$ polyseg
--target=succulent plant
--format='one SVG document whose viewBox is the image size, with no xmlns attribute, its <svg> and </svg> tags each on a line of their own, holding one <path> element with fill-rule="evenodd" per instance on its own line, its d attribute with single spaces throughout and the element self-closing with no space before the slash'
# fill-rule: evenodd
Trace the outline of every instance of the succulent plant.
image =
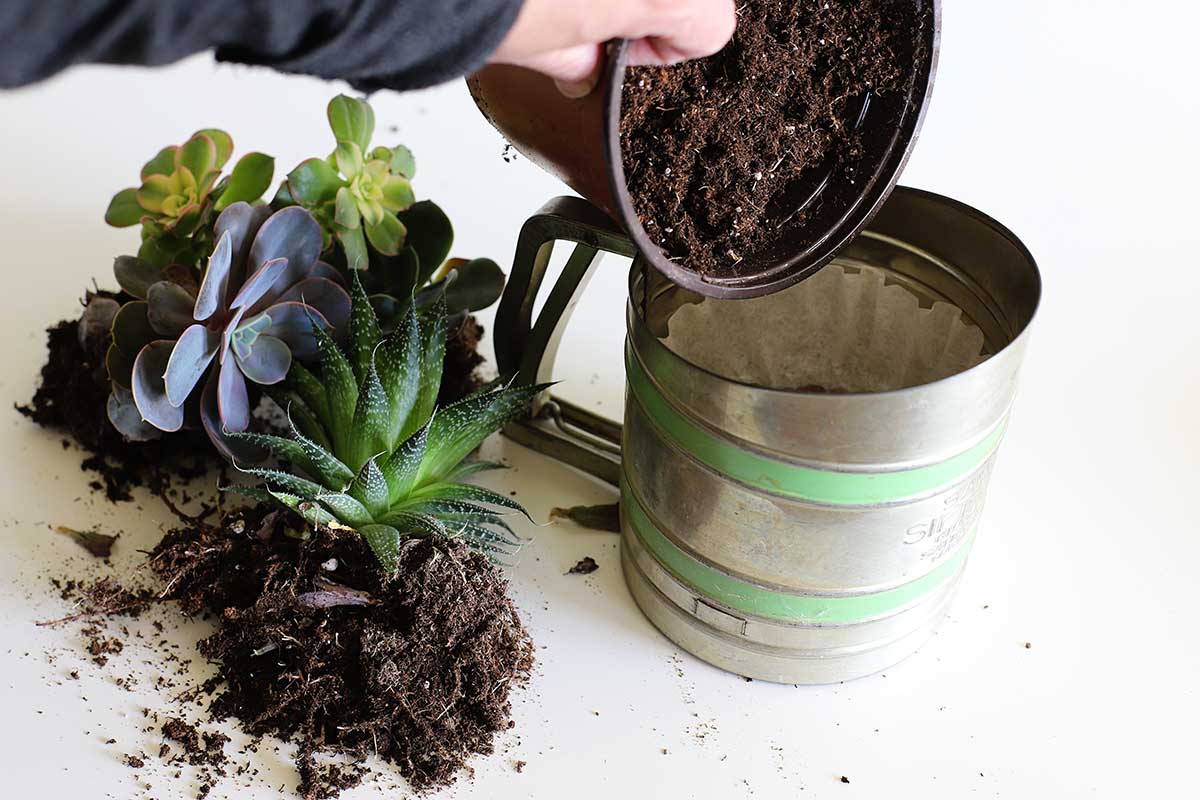
<svg viewBox="0 0 1200 800">
<path fill-rule="evenodd" d="M 373 110 L 367 102 L 339 95 L 328 105 L 327 114 L 338 148 L 325 159 L 308 159 L 292 170 L 276 198 L 275 205 L 298 204 L 309 209 L 323 226 L 328 261 L 346 272 L 356 270 L 386 329 L 390 329 L 415 293 L 421 306 L 438 290 L 430 286 L 455 271 L 458 279 L 446 296 L 450 313 L 481 310 L 496 302 L 504 287 L 504 272 L 490 259 L 447 261 L 455 231 L 443 210 L 431 201 L 415 202 L 411 182 L 417 169 L 411 151 L 404 146 L 372 148 L 370 142 L 375 123 Z"/>
<path fill-rule="evenodd" d="M 293 206 L 272 214 L 267 207 L 238 202 L 227 207 L 215 221 L 216 244 L 199 285 L 187 268 L 174 265 L 163 269 L 137 259 L 119 259 L 114 270 L 124 290 L 140 299 L 124 305 L 114 318 L 108 365 L 114 388 L 109 406 L 111 422 L 130 438 L 145 438 L 149 427 L 164 432 L 178 431 L 187 423 L 188 403 L 203 378 L 208 375 L 193 412 L 219 450 L 229 457 L 248 457 L 253 453 L 228 433 L 248 430 L 252 408 L 247 381 L 266 387 L 282 382 L 296 359 L 313 358 L 318 352 L 315 329 L 327 336 L 346 327 L 351 301 L 336 270 L 319 260 L 322 232 L 306 210 Z"/>
<path fill-rule="evenodd" d="M 123 189 L 113 197 L 104 218 L 116 228 L 142 224 L 143 245 L 139 256 L 160 266 L 175 262 L 194 265 L 203 253 L 207 241 L 191 242 L 192 236 L 209 230 L 212 215 L 237 202 L 257 201 L 270 185 L 274 172 L 274 159 L 260 153 L 250 153 L 239 160 L 228 179 L 219 182 L 222 169 L 232 154 L 233 142 L 229 134 L 216 128 L 197 131 L 184 145 L 165 147 L 142 168 L 140 187 Z"/>
<path fill-rule="evenodd" d="M 259 499 L 271 499 L 302 514 L 311 524 L 348 526 L 363 535 L 386 570 L 394 567 L 401 539 L 413 533 L 458 536 L 494 557 L 515 551 L 520 541 L 494 507 L 524 510 L 508 497 L 461 481 L 472 474 L 500 466 L 486 462 L 462 462 L 488 435 L 524 412 L 531 398 L 544 387 L 487 388 L 455 404 L 435 411 L 446 342 L 445 296 L 436 297 L 421 313 L 410 303 L 399 328 L 389 335 L 383 334 L 361 283 L 354 273 L 347 349 L 343 351 L 319 324 L 312 329 L 320 351 L 320 377 L 294 363 L 287 381 L 270 395 L 286 411 L 291 427 L 290 438 L 248 433 L 236 437 L 269 450 L 299 469 L 304 475 L 277 469 L 249 469 L 270 487 L 245 492 Z"/>
<path fill-rule="evenodd" d="M 407 230 L 396 214 L 410 208 L 416 199 L 410 182 L 415 174 L 415 161 L 406 146 L 370 148 L 375 123 L 373 109 L 364 101 L 340 95 L 330 102 L 326 113 L 337 143 L 334 152 L 325 159 L 308 159 L 297 166 L 287 177 L 285 197 L 313 212 L 328 237 L 335 236 L 343 248 L 349 269 L 366 269 L 369 260 L 367 242 L 383 255 L 396 255 L 404 245 Z"/>
</svg>

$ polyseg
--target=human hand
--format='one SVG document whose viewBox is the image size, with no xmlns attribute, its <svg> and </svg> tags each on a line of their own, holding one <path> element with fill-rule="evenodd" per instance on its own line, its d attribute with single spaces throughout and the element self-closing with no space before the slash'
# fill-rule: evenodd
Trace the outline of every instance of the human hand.
<svg viewBox="0 0 1200 800">
<path fill-rule="evenodd" d="M 569 97 L 583 97 L 590 93 L 597 83 L 603 62 L 603 44 L 612 38 L 624 38 L 632 41 L 629 53 L 631 65 L 665 65 L 711 55 L 721 49 L 729 40 L 736 26 L 735 0 L 526 0 L 517 21 L 491 59 L 492 63 L 507 63 L 534 69 L 555 79 L 561 91 Z"/>
</svg>

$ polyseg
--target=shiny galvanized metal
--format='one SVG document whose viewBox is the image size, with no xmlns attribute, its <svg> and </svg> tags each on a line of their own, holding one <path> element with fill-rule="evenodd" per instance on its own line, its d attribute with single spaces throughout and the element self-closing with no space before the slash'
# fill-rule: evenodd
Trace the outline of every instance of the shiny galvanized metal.
<svg viewBox="0 0 1200 800">
<path fill-rule="evenodd" d="M 631 592 L 642 610 L 665 635 L 706 661 L 749 677 L 792 683 L 833 682 L 870 674 L 897 662 L 915 650 L 942 618 L 962 572 L 979 522 L 992 463 L 1007 423 L 1031 323 L 1040 297 L 1040 279 L 1033 258 L 1015 236 L 984 214 L 937 195 L 899 188 L 870 225 L 838 258 L 880 271 L 924 302 L 952 302 L 984 333 L 989 358 L 973 368 L 934 383 L 878 393 L 839 394 L 780 391 L 731 380 L 689 363 L 663 345 L 668 320 L 684 303 L 737 303 L 700 297 L 671 283 L 636 260 L 631 273 L 626 345 L 627 398 L 620 461 L 611 447 L 617 426 L 547 397 L 534 420 L 508 429 L 512 437 L 621 486 L 622 563 Z M 569 202 L 557 201 L 526 228 L 497 328 L 523 333 L 497 346 L 502 369 L 528 380 L 546 380 L 569 311 L 603 251 L 632 255 L 631 248 L 604 220 Z M 555 238 L 580 242 L 536 325 L 529 325 L 532 306 Z"/>
</svg>

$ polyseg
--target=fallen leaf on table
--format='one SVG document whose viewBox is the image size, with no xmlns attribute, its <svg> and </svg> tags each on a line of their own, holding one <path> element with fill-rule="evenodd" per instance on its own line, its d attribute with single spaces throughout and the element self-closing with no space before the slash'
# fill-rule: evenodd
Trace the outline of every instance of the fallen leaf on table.
<svg viewBox="0 0 1200 800">
<path fill-rule="evenodd" d="M 54 531 L 69 536 L 95 557 L 100 558 L 106 558 L 110 556 L 114 544 L 119 535 L 109 535 L 94 531 L 80 531 L 64 526 L 57 526 Z"/>
<path fill-rule="evenodd" d="M 585 528 L 616 533 L 620 533 L 619 504 L 614 503 L 605 505 L 585 506 L 576 506 L 568 508 L 552 508 L 549 515 L 550 520 L 568 519 Z"/>
</svg>

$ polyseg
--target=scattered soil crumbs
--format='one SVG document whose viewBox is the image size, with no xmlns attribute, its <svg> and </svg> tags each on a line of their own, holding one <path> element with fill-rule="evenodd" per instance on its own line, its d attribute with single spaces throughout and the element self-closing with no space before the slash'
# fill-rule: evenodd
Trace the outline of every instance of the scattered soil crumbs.
<svg viewBox="0 0 1200 800">
<path fill-rule="evenodd" d="M 771 246 L 784 224 L 803 222 L 785 200 L 789 190 L 815 170 L 839 169 L 852 175 L 860 151 L 852 126 L 866 93 L 896 90 L 905 71 L 899 54 L 913 49 L 898 39 L 912 29 L 911 4 L 898 0 L 744 0 L 738 4 L 738 28 L 730 45 L 713 57 L 667 68 L 641 67 L 629 71 L 624 87 L 621 145 L 628 187 L 645 230 L 670 258 L 703 275 L 733 276 L 744 257 Z"/>
<path fill-rule="evenodd" d="M 93 337 L 86 346 L 80 343 L 77 321 L 65 320 L 47 329 L 49 357 L 41 372 L 41 383 L 29 405 L 16 407 L 20 412 L 42 426 L 68 433 L 87 455 L 81 464 L 82 470 L 98 472 L 103 483 L 92 484 L 95 491 L 103 490 L 111 502 L 132 500 L 131 488 L 147 484 L 161 492 L 163 484 L 172 478 L 190 480 L 206 473 L 209 468 L 222 462 L 201 431 L 186 431 L 168 435 L 151 442 L 130 442 L 114 429 L 107 419 L 107 401 L 110 390 L 103 359 L 109 343 L 108 337 Z M 102 292 L 99 296 L 123 299 L 111 293 Z"/>
<path fill-rule="evenodd" d="M 220 630 L 200 643 L 200 652 L 218 665 L 218 675 L 208 688 L 219 692 L 210 709 L 213 718 L 236 717 L 251 735 L 273 734 L 298 741 L 299 793 L 307 800 L 332 797 L 362 781 L 367 771 L 360 761 L 372 753 L 394 764 L 417 790 L 451 783 L 473 754 L 492 752 L 494 735 L 510 727 L 510 687 L 526 680 L 533 663 L 532 645 L 506 592 L 506 581 L 489 561 L 460 543 L 442 539 L 411 539 L 401 545 L 400 568 L 392 579 L 383 579 L 364 540 L 355 533 L 321 530 L 305 543 L 285 536 L 284 530 L 300 528 L 296 519 L 259 507 L 227 519 L 222 526 L 195 525 L 171 531 L 151 554 L 151 567 L 186 613 L 214 615 Z M 167 734 L 189 748 L 187 733 L 179 737 Z M 335 757 L 351 765 L 332 764 Z"/>
<path fill-rule="evenodd" d="M 585 575 L 593 573 L 598 570 L 599 566 L 593 558 L 589 556 L 582 559 L 569 569 L 568 574 L 581 574 Z"/>
<path fill-rule="evenodd" d="M 126 754 L 124 761 L 126 765 L 133 769 L 140 769 L 144 767 L 145 763 L 143 758 L 132 754 Z"/>
</svg>

